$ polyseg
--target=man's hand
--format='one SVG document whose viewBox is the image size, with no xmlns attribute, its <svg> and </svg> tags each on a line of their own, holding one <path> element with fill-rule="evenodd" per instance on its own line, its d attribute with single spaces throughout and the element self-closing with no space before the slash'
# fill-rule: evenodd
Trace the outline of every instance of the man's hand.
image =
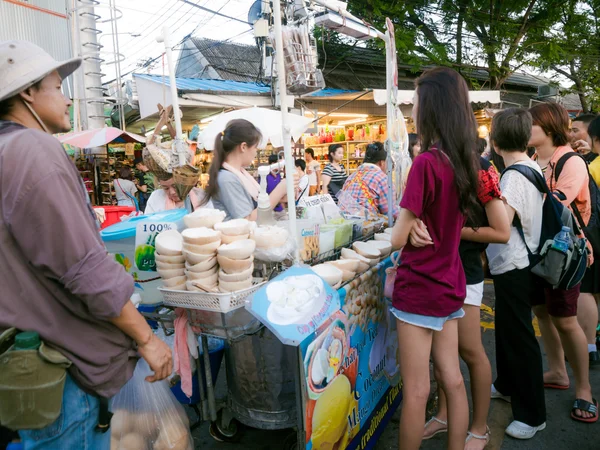
<svg viewBox="0 0 600 450">
<path fill-rule="evenodd" d="M 417 219 L 410 232 L 409 239 L 410 237 L 410 242 L 413 247 L 420 248 L 434 244 L 428 232 L 425 224 L 419 219 Z"/>
<path fill-rule="evenodd" d="M 146 381 L 151 382 L 159 381 L 164 379 L 171 375 L 173 370 L 173 362 L 172 353 L 168 345 L 157 337 L 153 332 L 150 338 L 146 343 L 138 346 L 138 350 L 143 359 L 147 362 L 154 373 L 154 375 L 146 377 Z"/>
<path fill-rule="evenodd" d="M 577 152 L 582 153 L 586 153 L 591 151 L 591 147 L 589 143 L 585 140 L 578 140 L 573 143 L 573 147 Z"/>
</svg>

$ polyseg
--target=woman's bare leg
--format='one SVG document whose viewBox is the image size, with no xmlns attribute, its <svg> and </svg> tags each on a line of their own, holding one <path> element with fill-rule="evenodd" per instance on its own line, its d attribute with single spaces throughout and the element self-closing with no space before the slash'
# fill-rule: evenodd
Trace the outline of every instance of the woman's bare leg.
<svg viewBox="0 0 600 450">
<path fill-rule="evenodd" d="M 403 402 L 399 430 L 399 450 L 417 450 L 421 447 L 425 417 L 426 406 L 430 389 L 429 364 L 433 335 L 434 331 L 397 321 L 397 330 L 400 354 L 400 359 L 399 363 L 403 386 Z"/>
<path fill-rule="evenodd" d="M 564 358 L 564 353 L 563 348 L 559 334 L 548 313 L 546 306 L 535 306 L 533 310 L 538 320 L 548 364 L 549 370 L 544 375 L 544 383 L 549 383 L 567 386 L 569 383 L 569 379 Z"/>
<path fill-rule="evenodd" d="M 459 354 L 466 363 L 469 369 L 473 407 L 473 416 L 470 431 L 475 434 L 482 436 L 486 434 L 487 428 L 487 420 L 491 401 L 490 394 L 492 379 L 491 366 L 481 340 L 480 313 L 480 306 L 464 305 L 465 316 L 458 322 L 459 346 Z M 469 449 L 483 449 L 487 442 L 481 440 L 473 439 L 469 442 Z"/>
<path fill-rule="evenodd" d="M 447 396 L 448 426 L 448 450 L 464 450 L 469 420 L 469 410 L 467 397 L 458 357 L 458 320 L 449 320 L 444 326 L 442 331 L 433 333 L 432 354 L 436 370 L 437 381 Z"/>
</svg>

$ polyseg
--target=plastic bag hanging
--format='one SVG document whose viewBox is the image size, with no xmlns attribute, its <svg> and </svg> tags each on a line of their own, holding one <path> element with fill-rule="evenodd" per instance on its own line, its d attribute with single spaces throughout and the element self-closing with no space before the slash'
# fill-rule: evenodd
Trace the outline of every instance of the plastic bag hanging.
<svg viewBox="0 0 600 450">
<path fill-rule="evenodd" d="M 286 85 L 289 92 L 296 95 L 302 95 L 319 90 L 325 87 L 325 82 L 321 71 L 318 67 L 318 57 L 316 44 L 314 39 L 309 32 L 308 26 L 304 24 L 299 26 L 286 26 L 282 27 L 282 33 L 284 53 L 284 65 Z M 271 34 L 271 42 L 276 41 Z"/>
<path fill-rule="evenodd" d="M 194 448 L 189 426 L 189 420 L 182 406 L 172 393 L 166 380 L 150 383 L 144 379 L 153 373 L 146 362 L 140 358 L 137 365 L 133 376 L 129 381 L 113 399 L 111 405 L 111 410 L 114 414 L 111 421 L 111 450 L 190 450 Z"/>
</svg>

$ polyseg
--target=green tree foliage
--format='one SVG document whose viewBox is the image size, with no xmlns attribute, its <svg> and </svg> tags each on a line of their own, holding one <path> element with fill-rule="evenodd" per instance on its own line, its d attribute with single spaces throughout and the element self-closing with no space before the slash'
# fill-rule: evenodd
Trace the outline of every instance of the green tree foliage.
<svg viewBox="0 0 600 450">
<path fill-rule="evenodd" d="M 499 89 L 511 73 L 525 64 L 539 64 L 538 48 L 547 44 L 542 40 L 530 38 L 542 36 L 544 30 L 552 29 L 561 17 L 564 0 L 516 0 L 512 1 L 456 0 L 423 1 L 419 0 L 348 0 L 349 11 L 383 29 L 385 17 L 390 17 L 395 25 L 399 61 L 417 65 L 431 64 L 452 66 L 468 74 L 468 70 L 483 69 L 490 71 L 490 88 Z"/>
<path fill-rule="evenodd" d="M 572 92 L 578 93 L 584 112 L 600 109 L 600 19 L 598 15 L 600 11 L 600 1 L 596 0 L 579 1 L 571 0 L 565 0 L 560 8 L 560 18 L 553 27 L 543 30 L 536 36 L 532 35 L 529 39 L 544 43 L 541 45 L 532 45 L 536 53 L 536 64 L 543 69 L 557 74 L 557 80 L 568 79 L 572 84 Z"/>
</svg>

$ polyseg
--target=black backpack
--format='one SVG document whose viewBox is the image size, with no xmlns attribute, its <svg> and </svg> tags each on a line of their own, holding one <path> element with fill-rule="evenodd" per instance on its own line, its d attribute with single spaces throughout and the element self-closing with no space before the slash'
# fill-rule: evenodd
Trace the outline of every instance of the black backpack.
<svg viewBox="0 0 600 450">
<path fill-rule="evenodd" d="M 582 280 L 587 268 L 587 260 L 588 252 L 586 239 L 576 237 L 580 230 L 571 211 L 560 202 L 550 191 L 543 176 L 534 169 L 525 165 L 515 164 L 505 169 L 503 174 L 510 170 L 517 171 L 536 187 L 540 193 L 545 194 L 542 211 L 542 224 L 539 245 L 536 253 L 532 253 L 527 244 L 519 217 L 516 213 L 512 223 L 517 229 L 524 243 L 528 253 L 531 271 L 546 282 L 553 288 L 570 289 L 578 285 Z M 552 245 L 554 238 L 561 230 L 563 226 L 567 226 L 571 229 L 570 236 L 573 245 L 569 250 L 567 255 L 553 249 Z"/>
<path fill-rule="evenodd" d="M 589 186 L 591 205 L 591 215 L 588 224 L 585 224 L 575 203 L 571 202 L 571 208 L 580 226 L 583 230 L 586 237 L 590 242 L 593 249 L 594 256 L 600 257 L 600 191 L 594 180 L 588 170 Z M 554 179 L 556 183 L 565 164 L 571 157 L 576 156 L 582 158 L 586 164 L 586 169 L 588 164 L 586 160 L 580 155 L 574 152 L 569 152 L 561 157 L 556 164 L 554 171 Z"/>
</svg>

